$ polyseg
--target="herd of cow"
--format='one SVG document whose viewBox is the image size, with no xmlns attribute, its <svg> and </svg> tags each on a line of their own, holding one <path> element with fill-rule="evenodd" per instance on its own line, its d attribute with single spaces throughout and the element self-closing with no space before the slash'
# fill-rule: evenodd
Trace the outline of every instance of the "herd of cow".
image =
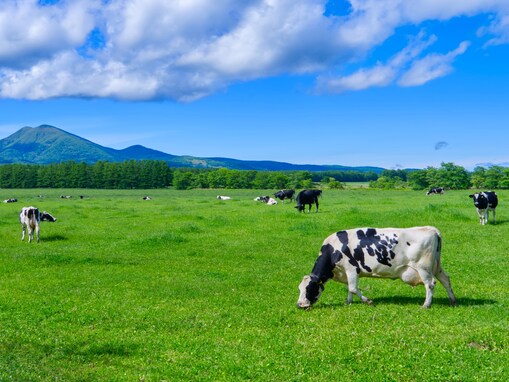
<svg viewBox="0 0 509 382">
<path fill-rule="evenodd" d="M 297 304 L 299 308 L 309 309 L 320 297 L 327 281 L 332 280 L 346 284 L 348 292 L 347 302 L 352 303 L 354 293 L 363 302 L 371 304 L 371 300 L 362 294 L 358 287 L 358 278 L 363 277 L 398 279 L 413 286 L 424 283 L 426 295 L 423 307 L 427 308 L 431 306 L 436 278 L 445 287 L 451 305 L 456 305 L 456 299 L 451 286 L 450 279 L 441 264 L 441 249 L 442 239 L 439 229 L 429 226 L 406 228 L 358 228 L 336 232 L 327 237 L 322 244 L 318 257 L 310 274 L 305 276 L 299 286 L 300 295 Z M 274 198 L 267 196 L 259 196 L 254 200 L 272 205 L 277 203 L 276 199 L 296 201 L 296 207 L 300 213 L 308 206 L 308 213 L 314 203 L 318 212 L 318 198 L 322 195 L 322 190 L 304 190 L 295 195 L 295 190 L 280 190 L 274 194 Z M 37 242 L 39 242 L 40 230 L 39 226 L 41 221 L 54 222 L 58 220 L 46 211 L 40 212 L 37 207 L 22 207 L 19 217 L 22 228 L 22 241 L 28 231 L 28 242 L 32 242 L 35 231 Z M 498 204 L 498 195 L 490 190 L 469 195 L 473 200 L 482 226 L 488 222 L 489 212 L 493 213 L 493 223 L 496 218 L 495 211 Z M 444 188 L 432 188 L 426 194 L 444 194 Z M 217 199 L 228 201 L 231 197 L 218 195 Z M 7 203 L 18 202 L 14 197 L 3 201 Z M 148 196 L 143 200 L 151 200 Z"/>
</svg>

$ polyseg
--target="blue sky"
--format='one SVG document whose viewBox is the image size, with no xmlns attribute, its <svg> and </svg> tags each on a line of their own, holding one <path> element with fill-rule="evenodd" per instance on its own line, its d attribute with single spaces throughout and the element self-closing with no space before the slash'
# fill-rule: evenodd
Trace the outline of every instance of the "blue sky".
<svg viewBox="0 0 509 382">
<path fill-rule="evenodd" d="M 206 157 L 220 156 L 246 160 L 271 160 L 302 164 L 334 164 L 354 166 L 378 166 L 391 169 L 437 167 L 448 161 L 472 170 L 475 165 L 500 164 L 509 166 L 509 2 L 505 0 L 290 0 L 188 0 L 184 1 L 146 0 L 4 0 L 0 6 L 0 138 L 5 138 L 22 127 L 49 124 L 102 145 L 119 149 L 138 144 L 172 154 Z"/>
</svg>

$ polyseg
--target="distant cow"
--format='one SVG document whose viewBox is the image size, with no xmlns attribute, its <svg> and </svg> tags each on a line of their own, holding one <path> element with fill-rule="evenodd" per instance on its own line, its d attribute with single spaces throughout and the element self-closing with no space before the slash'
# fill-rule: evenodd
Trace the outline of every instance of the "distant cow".
<svg viewBox="0 0 509 382">
<path fill-rule="evenodd" d="M 73 197 L 69 195 L 61 195 L 60 198 L 65 199 L 70 199 Z"/>
<path fill-rule="evenodd" d="M 13 203 L 19 201 L 15 198 L 10 198 L 3 201 L 5 203 Z"/>
<path fill-rule="evenodd" d="M 255 201 L 259 201 L 265 203 L 269 205 L 273 205 L 277 204 L 277 201 L 269 196 L 261 196 L 254 199 Z"/>
<path fill-rule="evenodd" d="M 217 199 L 222 200 L 229 200 L 232 198 L 228 196 L 223 196 L 219 195 L 218 194 Z"/>
<path fill-rule="evenodd" d="M 41 213 L 39 212 L 38 208 L 30 206 L 32 207 L 23 207 L 21 211 L 19 216 L 22 227 L 22 236 L 21 240 L 24 240 L 27 229 L 29 237 L 28 241 L 32 242 L 35 230 L 37 241 L 38 243 L 40 239 L 40 226 L 39 228 L 40 221 L 44 221 L 55 222 L 57 219 L 50 214 L 45 211 Z"/>
<path fill-rule="evenodd" d="M 436 277 L 446 289 L 451 305 L 455 305 L 456 299 L 452 290 L 449 277 L 441 265 L 441 234 L 434 226 L 401 229 L 393 228 L 360 228 L 336 232 L 325 239 L 310 275 L 305 276 L 299 286 L 300 295 L 297 304 L 298 308 L 310 308 L 319 298 L 324 289 L 325 283 L 330 279 L 347 284 L 348 290 L 347 302 L 352 303 L 354 293 L 364 302 L 369 304 L 373 302 L 362 294 L 358 287 L 358 277 L 369 277 L 399 279 L 413 286 L 423 283 L 427 292 L 423 307 L 427 308 L 431 306 Z"/>
<path fill-rule="evenodd" d="M 496 193 L 492 191 L 486 191 L 469 195 L 469 197 L 473 199 L 478 215 L 480 219 L 480 224 L 485 225 L 488 221 L 489 211 L 493 211 L 493 223 L 497 222 L 496 221 L 496 208 L 498 204 L 498 197 Z"/>
<path fill-rule="evenodd" d="M 319 203 L 318 202 L 318 197 L 322 194 L 322 190 L 303 190 L 298 194 L 296 199 L 297 205 L 295 208 L 300 212 L 304 211 L 306 205 L 308 205 L 308 212 L 310 212 L 313 202 L 316 206 L 316 212 L 318 212 Z"/>
<path fill-rule="evenodd" d="M 441 187 L 437 188 L 431 188 L 426 194 L 426 195 L 439 194 L 443 194 L 445 190 Z"/>
<path fill-rule="evenodd" d="M 291 189 L 284 189 L 279 191 L 274 194 L 275 198 L 280 199 L 284 205 L 284 200 L 286 199 L 290 199 L 292 202 L 294 199 L 295 190 Z"/>
<path fill-rule="evenodd" d="M 145 196 L 144 195 L 143 200 L 151 200 L 153 199 L 149 196 Z"/>
</svg>

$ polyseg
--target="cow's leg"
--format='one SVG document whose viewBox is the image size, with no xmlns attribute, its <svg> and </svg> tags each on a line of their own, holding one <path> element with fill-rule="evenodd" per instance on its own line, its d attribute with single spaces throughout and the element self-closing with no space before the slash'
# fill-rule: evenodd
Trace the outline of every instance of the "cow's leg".
<svg viewBox="0 0 509 382">
<path fill-rule="evenodd" d="M 424 269 L 418 269 L 418 272 L 425 287 L 426 292 L 426 296 L 425 301 L 422 307 L 425 308 L 430 308 L 432 303 L 433 294 L 435 283 L 432 273 Z"/>
<path fill-rule="evenodd" d="M 347 303 L 350 304 L 353 302 L 353 294 L 355 294 L 360 298 L 362 302 L 369 304 L 372 304 L 372 300 L 371 300 L 362 294 L 358 288 L 358 276 L 356 272 L 355 271 L 347 274 L 348 284 L 348 292 Z"/>
<path fill-rule="evenodd" d="M 456 299 L 451 286 L 450 279 L 447 273 L 442 269 L 440 269 L 438 273 L 434 276 L 439 280 L 446 290 L 447 293 L 450 301 L 450 303 L 452 306 L 456 305 Z"/>
<path fill-rule="evenodd" d="M 40 240 L 40 228 L 38 224 L 37 224 L 35 228 L 36 235 L 37 241 L 38 244 Z"/>
<path fill-rule="evenodd" d="M 25 237 L 26 232 L 26 228 L 27 229 L 25 224 L 22 224 L 22 236 L 21 240 L 23 241 Z"/>
<path fill-rule="evenodd" d="M 29 224 L 28 229 L 28 242 L 31 243 L 33 239 L 33 229 Z"/>
</svg>

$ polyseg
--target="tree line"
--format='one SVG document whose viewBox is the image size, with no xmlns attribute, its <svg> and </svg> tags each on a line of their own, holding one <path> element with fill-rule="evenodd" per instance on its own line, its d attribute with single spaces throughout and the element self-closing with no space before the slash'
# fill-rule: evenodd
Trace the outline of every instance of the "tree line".
<svg viewBox="0 0 509 382">
<path fill-rule="evenodd" d="M 329 188 L 344 188 L 344 182 L 369 182 L 369 188 L 390 189 L 409 189 L 420 190 L 435 187 L 443 187 L 447 189 L 467 189 L 472 187 L 482 189 L 509 189 L 509 168 L 497 166 L 488 168 L 478 167 L 471 172 L 453 163 L 442 163 L 439 168 L 430 167 L 420 170 L 385 170 L 381 173 L 350 171 L 324 171 L 320 172 L 300 171 L 269 171 L 218 169 L 170 168 L 166 162 L 154 160 L 111 162 L 100 161 L 93 164 L 68 162 L 43 165 L 21 164 L 0 164 L 0 188 L 84 188 L 107 189 L 151 189 L 172 187 L 179 190 L 198 188 L 255 189 L 312 188 L 318 183 Z"/>
<path fill-rule="evenodd" d="M 254 189 L 311 188 L 313 184 L 325 178 L 335 180 L 339 182 L 366 182 L 377 179 L 378 175 L 373 172 L 341 171 L 314 172 L 304 171 L 285 172 L 271 171 L 216 169 L 170 168 L 165 161 L 150 160 L 115 162 L 100 161 L 93 164 L 79 163 L 72 161 L 45 165 L 23 164 L 6 164 L 0 165 L 0 188 L 82 188 L 105 189 L 149 189 L 173 187 L 177 189 L 207 188 Z"/>
</svg>

